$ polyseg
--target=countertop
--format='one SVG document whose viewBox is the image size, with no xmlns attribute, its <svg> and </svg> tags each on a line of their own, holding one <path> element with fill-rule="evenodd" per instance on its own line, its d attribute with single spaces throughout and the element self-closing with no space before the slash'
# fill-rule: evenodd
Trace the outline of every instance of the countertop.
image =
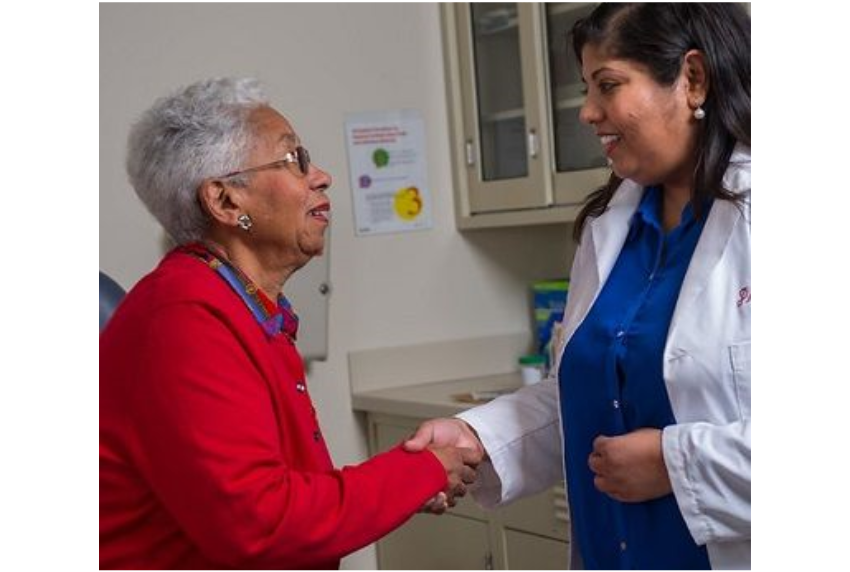
<svg viewBox="0 0 850 572">
<path fill-rule="evenodd" d="M 486 401 L 466 402 L 453 397 L 460 395 L 470 396 L 480 392 L 507 392 L 518 389 L 522 386 L 522 379 L 519 372 L 438 382 L 352 393 L 352 403 L 355 410 L 371 413 L 380 413 L 418 418 L 430 418 L 451 416 Z"/>
</svg>

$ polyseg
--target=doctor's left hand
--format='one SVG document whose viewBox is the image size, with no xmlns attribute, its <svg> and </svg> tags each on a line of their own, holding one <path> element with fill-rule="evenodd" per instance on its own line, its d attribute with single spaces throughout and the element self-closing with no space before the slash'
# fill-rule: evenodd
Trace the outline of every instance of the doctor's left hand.
<svg viewBox="0 0 850 572">
<path fill-rule="evenodd" d="M 663 496 L 673 491 L 663 457 L 661 435 L 661 429 L 645 428 L 623 435 L 614 437 L 598 436 L 593 443 L 593 450 L 588 459 L 589 466 L 595 475 L 594 482 L 597 489 L 622 502 L 642 502 Z"/>
</svg>

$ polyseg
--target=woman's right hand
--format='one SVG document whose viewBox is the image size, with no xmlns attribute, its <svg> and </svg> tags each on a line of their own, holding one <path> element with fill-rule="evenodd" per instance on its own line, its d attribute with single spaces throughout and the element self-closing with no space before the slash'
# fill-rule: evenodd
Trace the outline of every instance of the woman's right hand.
<svg viewBox="0 0 850 572">
<path fill-rule="evenodd" d="M 467 485 L 474 483 L 476 476 L 476 468 L 483 458 L 476 449 L 460 448 L 448 446 L 446 447 L 427 447 L 442 463 L 447 475 L 447 484 L 445 490 L 441 494 L 445 495 L 445 504 L 453 507 L 456 503 L 456 498 L 463 497 L 467 491 Z"/>
<path fill-rule="evenodd" d="M 441 418 L 423 422 L 416 431 L 403 445 L 406 451 L 417 452 L 429 448 L 440 458 L 437 450 L 448 447 L 471 451 L 461 456 L 475 461 L 473 468 L 487 457 L 486 452 L 475 431 L 465 422 L 456 418 Z M 441 515 L 447 508 L 456 504 L 455 497 L 464 495 L 457 492 L 466 492 L 466 487 L 451 487 L 451 474 L 449 487 L 428 501 L 423 507 L 423 511 Z"/>
</svg>

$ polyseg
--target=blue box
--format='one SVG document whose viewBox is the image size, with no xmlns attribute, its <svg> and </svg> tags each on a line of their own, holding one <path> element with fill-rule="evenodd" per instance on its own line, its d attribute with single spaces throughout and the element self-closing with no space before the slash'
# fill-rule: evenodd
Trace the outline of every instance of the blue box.
<svg viewBox="0 0 850 572">
<path fill-rule="evenodd" d="M 536 352 L 548 357 L 553 324 L 562 321 L 569 288 L 569 278 L 535 282 L 532 285 L 534 321 L 536 326 Z"/>
</svg>

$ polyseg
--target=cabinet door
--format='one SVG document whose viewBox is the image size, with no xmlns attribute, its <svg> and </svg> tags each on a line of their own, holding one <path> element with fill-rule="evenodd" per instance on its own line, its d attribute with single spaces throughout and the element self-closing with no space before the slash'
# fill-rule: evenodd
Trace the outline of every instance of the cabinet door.
<svg viewBox="0 0 850 572">
<path fill-rule="evenodd" d="M 599 187 L 607 181 L 610 174 L 602 148 L 593 128 L 580 122 L 579 113 L 584 101 L 584 85 L 581 78 L 581 71 L 573 52 L 570 31 L 577 20 L 588 15 L 595 5 L 591 3 L 544 3 L 549 74 L 549 81 L 552 128 L 552 147 L 554 151 L 554 195 L 556 204 L 574 204 L 583 202 L 588 193 Z"/>
<path fill-rule="evenodd" d="M 506 528 L 519 529 L 540 535 L 563 540 L 569 540 L 569 518 L 566 495 L 566 491 L 563 485 L 559 485 L 536 495 L 528 497 L 499 509 L 500 520 Z"/>
<path fill-rule="evenodd" d="M 470 213 L 478 213 L 541 207 L 552 203 L 551 183 L 544 167 L 541 128 L 545 99 L 540 86 L 544 85 L 540 67 L 542 23 L 534 6 L 511 3 L 476 3 L 455 5 L 457 21 L 465 160 Z"/>
<path fill-rule="evenodd" d="M 569 569 L 569 543 L 507 528 L 504 531 L 504 538 L 507 564 L 506 568 L 516 570 L 536 570 Z"/>
<path fill-rule="evenodd" d="M 382 539 L 378 544 L 378 559 L 380 569 L 428 569 L 432 570 L 447 569 L 492 569 L 492 558 L 490 553 L 488 526 L 486 522 L 453 515 L 444 515 L 440 516 L 420 514 L 415 516 L 403 526 Z"/>
</svg>

